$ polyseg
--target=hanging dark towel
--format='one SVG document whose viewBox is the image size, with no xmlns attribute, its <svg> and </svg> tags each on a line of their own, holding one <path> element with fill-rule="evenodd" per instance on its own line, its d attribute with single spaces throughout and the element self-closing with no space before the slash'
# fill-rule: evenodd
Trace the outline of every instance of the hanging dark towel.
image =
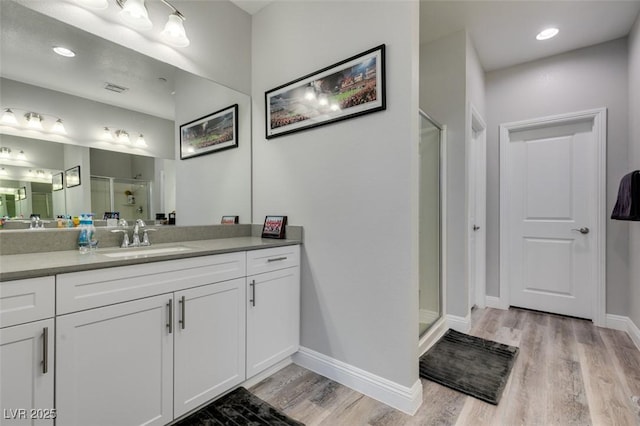
<svg viewBox="0 0 640 426">
<path fill-rule="evenodd" d="M 620 183 L 617 201 L 613 210 L 611 218 L 614 219 L 621 220 L 640 221 L 640 170 L 638 170 L 625 175 L 622 179 Z"/>
</svg>

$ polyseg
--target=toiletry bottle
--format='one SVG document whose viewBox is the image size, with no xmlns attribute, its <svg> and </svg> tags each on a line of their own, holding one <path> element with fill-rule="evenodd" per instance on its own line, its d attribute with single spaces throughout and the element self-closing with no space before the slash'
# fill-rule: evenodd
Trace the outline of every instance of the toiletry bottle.
<svg viewBox="0 0 640 426">
<path fill-rule="evenodd" d="M 79 226 L 80 230 L 78 238 L 78 245 L 80 253 L 84 254 L 89 251 L 89 227 L 87 223 L 86 216 L 82 214 L 79 218 Z"/>
</svg>

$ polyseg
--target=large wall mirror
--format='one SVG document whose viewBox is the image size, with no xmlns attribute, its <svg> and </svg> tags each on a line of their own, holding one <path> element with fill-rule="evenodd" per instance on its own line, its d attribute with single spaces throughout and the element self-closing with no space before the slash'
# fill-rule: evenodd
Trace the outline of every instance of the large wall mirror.
<svg viewBox="0 0 640 426">
<path fill-rule="evenodd" d="M 32 213 L 47 218 L 93 212 L 99 219 L 107 212 L 117 211 L 126 219 L 156 219 L 156 214 L 176 211 L 178 224 L 190 225 L 219 223 L 222 216 L 238 215 L 241 223 L 251 223 L 251 104 L 249 96 L 212 81 L 191 74 L 133 51 L 10 1 L 2 1 L 0 5 L 1 32 L 0 59 L 2 63 L 0 79 L 0 216 L 28 219 Z M 180 160 L 179 145 L 179 126 L 238 103 L 237 148 L 212 152 L 206 155 Z M 70 47 L 77 55 L 72 58 L 57 55 L 53 50 L 55 46 Z M 78 166 L 78 185 L 65 179 Z M 61 122 L 65 130 L 54 128 Z"/>
</svg>

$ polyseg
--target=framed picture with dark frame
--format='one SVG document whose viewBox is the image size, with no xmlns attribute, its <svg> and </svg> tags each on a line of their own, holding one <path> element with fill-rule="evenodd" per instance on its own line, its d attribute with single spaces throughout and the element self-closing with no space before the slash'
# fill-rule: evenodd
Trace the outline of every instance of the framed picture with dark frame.
<svg viewBox="0 0 640 426">
<path fill-rule="evenodd" d="M 287 216 L 271 216 L 267 215 L 265 219 L 262 231 L 262 238 L 266 238 L 285 239 L 285 231 L 287 223 Z"/>
<path fill-rule="evenodd" d="M 26 195 L 26 186 L 22 186 L 24 187 L 19 188 L 17 192 L 17 199 L 20 200 L 24 200 L 27 198 Z"/>
<path fill-rule="evenodd" d="M 239 216 L 222 216 L 221 223 L 222 224 L 238 224 L 239 222 Z"/>
<path fill-rule="evenodd" d="M 63 173 L 61 172 L 56 174 L 52 175 L 52 191 L 58 191 L 63 189 Z"/>
<path fill-rule="evenodd" d="M 187 123 L 180 126 L 180 157 L 182 160 L 211 153 L 238 147 L 238 103 Z"/>
<path fill-rule="evenodd" d="M 385 76 L 385 45 L 383 44 L 337 63 L 275 88 L 265 93 L 266 129 L 266 138 L 269 139 L 386 109 Z"/>
<path fill-rule="evenodd" d="M 66 184 L 66 188 L 70 188 L 81 185 L 80 165 L 79 165 L 72 168 L 65 170 L 64 179 Z"/>
</svg>

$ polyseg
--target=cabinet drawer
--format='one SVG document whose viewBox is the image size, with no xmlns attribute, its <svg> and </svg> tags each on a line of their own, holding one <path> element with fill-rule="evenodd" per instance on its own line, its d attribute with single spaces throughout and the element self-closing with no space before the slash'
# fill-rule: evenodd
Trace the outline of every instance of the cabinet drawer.
<svg viewBox="0 0 640 426">
<path fill-rule="evenodd" d="M 57 315 L 141 298 L 237 278 L 245 276 L 245 253 L 230 253 L 226 254 L 119 267 L 57 275 Z"/>
<path fill-rule="evenodd" d="M 297 266 L 300 264 L 300 249 L 299 245 L 292 245 L 290 246 L 278 247 L 274 248 L 249 251 L 246 253 L 247 261 L 247 276 L 269 272 L 286 268 Z"/>
<path fill-rule="evenodd" d="M 0 282 L 0 327 L 4 327 L 49 318 L 54 316 L 55 302 L 55 278 L 52 276 L 30 279 Z"/>
</svg>

